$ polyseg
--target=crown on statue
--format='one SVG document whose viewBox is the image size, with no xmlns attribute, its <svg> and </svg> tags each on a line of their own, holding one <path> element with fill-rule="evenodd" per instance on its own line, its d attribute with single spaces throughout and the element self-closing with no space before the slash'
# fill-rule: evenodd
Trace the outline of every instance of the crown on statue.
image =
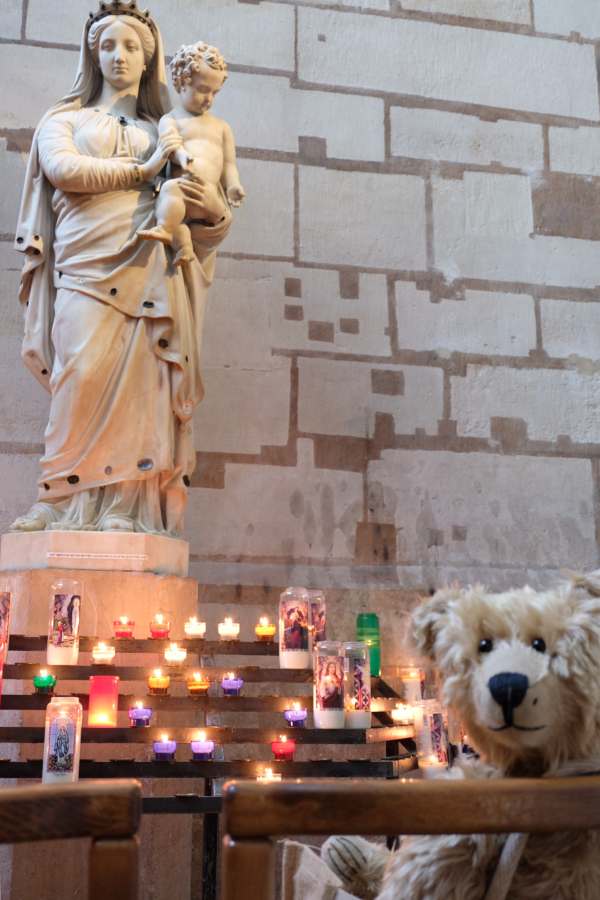
<svg viewBox="0 0 600 900">
<path fill-rule="evenodd" d="M 126 15 L 131 16 L 151 26 L 151 20 L 149 10 L 142 11 L 138 9 L 136 0 L 102 0 L 96 13 L 90 12 L 89 17 L 89 24 L 90 26 L 99 20 L 107 16 L 114 15 Z"/>
</svg>

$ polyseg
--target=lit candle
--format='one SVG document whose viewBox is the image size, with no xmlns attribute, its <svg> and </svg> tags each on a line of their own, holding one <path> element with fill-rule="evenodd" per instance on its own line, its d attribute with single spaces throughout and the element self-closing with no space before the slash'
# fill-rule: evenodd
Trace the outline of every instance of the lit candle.
<svg viewBox="0 0 600 900">
<path fill-rule="evenodd" d="M 210 681 L 207 677 L 203 676 L 201 672 L 195 672 L 188 678 L 186 683 L 188 692 L 192 697 L 207 696 L 210 685 Z"/>
<path fill-rule="evenodd" d="M 274 782 L 282 782 L 282 777 L 281 773 L 275 773 L 272 768 L 266 767 L 263 772 L 259 774 L 256 778 L 257 782 L 267 783 Z"/>
<path fill-rule="evenodd" d="M 300 702 L 294 702 L 291 709 L 286 709 L 284 712 L 284 717 L 288 725 L 293 728 L 301 728 L 305 727 L 307 716 L 307 710 L 301 707 Z"/>
<path fill-rule="evenodd" d="M 293 761 L 293 758 L 296 747 L 296 742 L 293 740 L 288 740 L 287 736 L 281 734 L 279 740 L 271 742 L 271 747 L 275 761 Z"/>
<path fill-rule="evenodd" d="M 234 623 L 232 617 L 226 617 L 224 621 L 218 624 L 218 632 L 220 639 L 226 641 L 237 640 L 239 637 L 240 627 L 239 623 Z"/>
<path fill-rule="evenodd" d="M 193 756 L 193 759 L 199 761 L 212 759 L 215 746 L 214 741 L 206 739 L 206 732 L 200 731 L 195 741 L 193 739 L 190 744 Z"/>
<path fill-rule="evenodd" d="M 88 727 L 116 727 L 117 721 L 119 676 L 90 676 L 88 722 Z"/>
<path fill-rule="evenodd" d="M 52 694 L 56 683 L 56 677 L 50 673 L 43 667 L 33 679 L 33 685 L 37 694 Z"/>
<path fill-rule="evenodd" d="M 82 706 L 77 697 L 56 697 L 51 699 L 46 708 L 44 749 L 42 775 L 42 782 L 70 783 L 78 781 L 81 742 Z"/>
<path fill-rule="evenodd" d="M 391 717 L 394 722 L 399 723 L 412 723 L 414 720 L 414 712 L 411 705 L 402 703 L 397 703 L 395 707 L 391 712 Z"/>
<path fill-rule="evenodd" d="M 196 616 L 191 616 L 184 624 L 184 631 L 187 638 L 198 638 L 202 639 L 205 637 L 206 629 L 206 622 L 199 621 Z"/>
<path fill-rule="evenodd" d="M 170 740 L 168 734 L 162 734 L 160 740 L 153 742 L 153 749 L 156 761 L 170 761 L 174 760 L 177 746 L 177 742 L 174 740 Z"/>
<path fill-rule="evenodd" d="M 113 621 L 114 634 L 116 639 L 129 639 L 133 638 L 133 633 L 135 622 L 130 620 L 128 616 L 124 615 Z"/>
<path fill-rule="evenodd" d="M 168 693 L 170 682 L 170 676 L 166 674 L 163 674 L 162 669 L 157 668 L 148 676 L 148 689 L 150 694 L 155 695 L 164 695 Z"/>
<path fill-rule="evenodd" d="M 187 657 L 187 650 L 181 647 L 176 643 L 171 643 L 169 647 L 164 650 L 164 658 L 166 663 L 172 666 L 181 666 Z"/>
<path fill-rule="evenodd" d="M 230 672 L 222 678 L 221 684 L 224 694 L 230 696 L 239 696 L 241 692 L 244 682 L 242 678 L 235 676 L 235 673 Z"/>
<path fill-rule="evenodd" d="M 148 707 L 145 707 L 142 701 L 136 701 L 134 707 L 131 707 L 128 711 L 129 720 L 131 727 L 147 727 L 150 725 L 150 721 L 152 714 L 152 709 Z"/>
<path fill-rule="evenodd" d="M 155 613 L 154 620 L 150 623 L 150 632 L 151 638 L 158 639 L 168 639 L 170 631 L 170 622 L 163 613 Z"/>
<path fill-rule="evenodd" d="M 273 642 L 276 631 L 276 626 L 270 622 L 268 617 L 264 616 L 259 618 L 259 622 L 255 627 L 255 634 L 259 641 Z"/>
<path fill-rule="evenodd" d="M 102 641 L 100 641 L 92 647 L 92 657 L 94 664 L 110 664 L 113 662 L 115 654 L 115 648 Z"/>
<path fill-rule="evenodd" d="M 400 669 L 400 676 L 403 686 L 403 690 L 405 702 L 409 704 L 415 704 L 421 702 L 424 697 L 425 679 L 423 671 L 413 666 Z"/>
<path fill-rule="evenodd" d="M 424 778 L 432 778 L 438 776 L 443 771 L 447 769 L 447 765 L 439 760 L 436 754 L 430 754 L 426 756 L 418 759 L 418 768 L 422 773 Z"/>
</svg>

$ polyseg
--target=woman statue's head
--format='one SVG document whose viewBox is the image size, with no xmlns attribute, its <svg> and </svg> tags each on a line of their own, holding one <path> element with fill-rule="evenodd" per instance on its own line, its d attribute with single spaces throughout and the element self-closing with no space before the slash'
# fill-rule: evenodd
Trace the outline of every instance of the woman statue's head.
<svg viewBox="0 0 600 900">
<path fill-rule="evenodd" d="M 82 106 L 94 103 L 101 93 L 104 79 L 118 90 L 130 89 L 137 95 L 137 114 L 141 117 L 158 120 L 168 107 L 168 95 L 162 43 L 158 29 L 148 14 L 140 14 L 135 3 L 130 1 L 125 9 L 125 3 L 116 3 L 101 3 L 99 13 L 89 18 L 84 27 L 78 73 L 72 90 L 58 105 L 75 102 Z"/>
</svg>

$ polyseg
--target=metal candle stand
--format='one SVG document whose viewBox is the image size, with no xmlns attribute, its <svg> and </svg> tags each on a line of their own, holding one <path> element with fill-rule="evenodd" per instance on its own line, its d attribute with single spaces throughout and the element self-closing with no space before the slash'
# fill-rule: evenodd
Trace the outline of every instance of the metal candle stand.
<svg viewBox="0 0 600 900">
<path fill-rule="evenodd" d="M 188 814 L 204 816 L 202 877 L 204 900 L 217 900 L 220 797 L 213 796 L 213 780 L 223 778 L 255 778 L 266 764 L 287 778 L 336 777 L 397 778 L 416 764 L 414 758 L 400 742 L 413 738 L 412 726 L 394 724 L 388 713 L 399 696 L 381 678 L 372 679 L 373 715 L 379 725 L 368 729 L 294 729 L 293 736 L 297 744 L 357 745 L 379 743 L 385 746 L 383 759 L 326 760 L 273 762 L 269 744 L 287 728 L 283 714 L 294 700 L 311 703 L 306 695 L 260 697 L 244 696 L 187 696 L 185 670 L 201 662 L 200 658 L 215 655 L 270 657 L 278 655 L 278 644 L 261 641 L 210 641 L 186 638 L 178 643 L 188 651 L 186 665 L 179 674 L 172 674 L 170 694 L 153 696 L 146 705 L 157 711 L 187 711 L 196 718 L 199 709 L 208 712 L 281 712 L 280 728 L 209 727 L 124 727 L 82 728 L 82 744 L 152 745 L 167 729 L 172 740 L 188 745 L 201 728 L 218 745 L 253 743 L 264 745 L 265 757 L 262 761 L 203 759 L 190 757 L 188 761 L 83 760 L 80 765 L 80 778 L 195 778 L 204 780 L 203 793 L 143 798 L 144 814 Z M 40 745 L 40 758 L 16 762 L 0 759 L 0 779 L 41 779 L 43 737 L 43 716 L 51 695 L 38 693 L 18 694 L 5 689 L 0 705 L 0 743 Z M 313 671 L 256 666 L 234 668 L 246 684 L 259 682 L 293 686 L 312 684 Z M 145 682 L 151 666 L 111 665 L 109 674 L 120 677 L 119 709 L 125 722 L 136 697 L 128 691 L 127 681 Z M 114 639 L 117 654 L 157 653 L 160 666 L 168 639 Z M 13 681 L 30 681 L 39 672 L 39 663 L 9 662 L 4 667 L 5 688 Z M 90 661 L 89 665 L 50 666 L 60 685 L 61 680 L 86 680 L 99 670 Z M 39 710 L 39 726 L 3 726 L 1 713 L 6 710 Z M 46 648 L 46 637 L 10 636 L 9 652 L 38 653 Z M 220 680 L 224 669 L 202 663 L 199 667 L 213 682 Z M 91 652 L 94 639 L 81 637 L 80 652 Z M 87 693 L 78 695 L 86 711 L 89 698 Z"/>
</svg>

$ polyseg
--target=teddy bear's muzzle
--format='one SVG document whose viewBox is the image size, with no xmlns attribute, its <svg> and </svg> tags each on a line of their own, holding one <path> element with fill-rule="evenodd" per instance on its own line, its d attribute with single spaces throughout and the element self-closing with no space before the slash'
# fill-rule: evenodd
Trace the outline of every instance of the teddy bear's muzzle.
<svg viewBox="0 0 600 900">
<path fill-rule="evenodd" d="M 488 682 L 488 687 L 494 700 L 502 709 L 505 725 L 504 727 L 513 727 L 513 710 L 520 705 L 525 697 L 529 686 L 529 680 L 527 676 L 519 673 L 503 672 L 491 677 Z"/>
</svg>

